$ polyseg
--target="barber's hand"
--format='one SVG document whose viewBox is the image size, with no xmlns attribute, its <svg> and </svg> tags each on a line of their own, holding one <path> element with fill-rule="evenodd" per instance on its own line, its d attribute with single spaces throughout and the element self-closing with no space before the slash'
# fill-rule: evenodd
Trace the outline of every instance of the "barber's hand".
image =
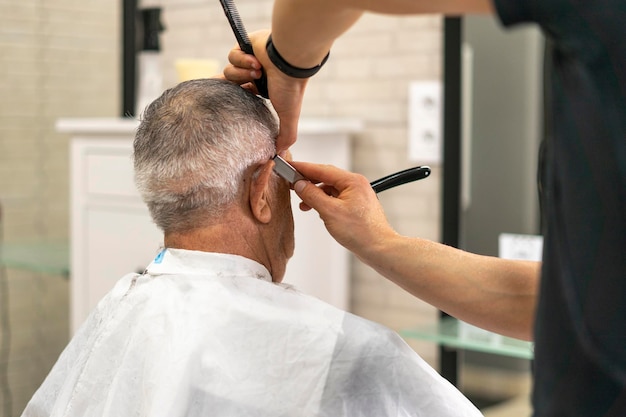
<svg viewBox="0 0 626 417">
<path fill-rule="evenodd" d="M 230 64 L 224 68 L 224 77 L 243 86 L 256 92 L 252 81 L 261 77 L 261 67 L 266 71 L 268 89 L 270 100 L 278 116 L 280 124 L 280 130 L 276 142 L 277 152 L 279 153 L 288 149 L 296 140 L 298 123 L 307 79 L 300 79 L 289 77 L 276 68 L 268 58 L 265 47 L 270 32 L 266 30 L 249 33 L 249 38 L 253 46 L 255 56 L 244 53 L 238 46 L 232 49 L 228 56 Z"/>
<path fill-rule="evenodd" d="M 362 258 L 368 258 L 368 254 L 375 254 L 387 238 L 397 234 L 389 225 L 379 201 L 368 180 L 361 175 L 342 170 L 333 166 L 299 162 L 292 162 L 295 168 L 312 181 L 321 184 L 317 186 L 306 180 L 298 181 L 293 188 L 302 200 L 301 209 L 313 208 L 318 212 L 330 234 L 343 246 Z"/>
<path fill-rule="evenodd" d="M 253 81 L 260 78 L 262 74 L 261 68 L 263 67 L 255 56 L 246 53 L 240 49 L 239 45 L 235 45 L 230 51 L 228 55 L 229 64 L 223 70 L 223 78 L 236 83 L 256 94 L 259 94 Z"/>
</svg>

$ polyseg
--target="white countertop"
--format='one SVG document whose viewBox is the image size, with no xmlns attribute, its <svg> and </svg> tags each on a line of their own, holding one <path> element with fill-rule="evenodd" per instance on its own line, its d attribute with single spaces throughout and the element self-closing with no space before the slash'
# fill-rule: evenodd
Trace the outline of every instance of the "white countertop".
<svg viewBox="0 0 626 417">
<path fill-rule="evenodd" d="M 56 121 L 56 129 L 58 132 L 65 133 L 89 135 L 98 134 L 129 135 L 134 133 L 139 124 L 138 120 L 130 118 L 63 118 Z M 357 133 L 363 130 L 363 122 L 358 119 L 340 119 L 318 118 L 302 118 L 299 123 L 299 134 L 350 134 Z"/>
</svg>

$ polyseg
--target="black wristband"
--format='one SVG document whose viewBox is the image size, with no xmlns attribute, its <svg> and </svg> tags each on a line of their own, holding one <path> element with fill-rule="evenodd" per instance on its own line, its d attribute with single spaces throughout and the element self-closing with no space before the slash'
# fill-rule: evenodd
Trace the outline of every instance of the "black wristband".
<svg viewBox="0 0 626 417">
<path fill-rule="evenodd" d="M 293 66 L 286 61 L 283 58 L 276 49 L 272 41 L 271 33 L 266 44 L 266 50 L 269 58 L 274 65 L 282 72 L 290 77 L 303 79 L 308 78 L 316 74 L 328 60 L 329 54 L 327 54 L 319 65 L 306 69 Z"/>
</svg>

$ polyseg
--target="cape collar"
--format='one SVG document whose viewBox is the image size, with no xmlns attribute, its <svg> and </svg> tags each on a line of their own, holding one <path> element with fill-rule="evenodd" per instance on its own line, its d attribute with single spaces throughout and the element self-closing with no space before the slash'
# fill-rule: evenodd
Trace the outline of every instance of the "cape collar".
<svg viewBox="0 0 626 417">
<path fill-rule="evenodd" d="M 224 276 L 254 277 L 265 281 L 272 282 L 272 278 L 269 272 L 264 266 L 257 262 L 247 258 L 237 255 L 207 252 L 180 249 L 164 248 L 159 253 L 152 262 L 146 269 L 146 273 L 150 275 L 170 275 L 174 274 L 189 275 Z"/>
</svg>

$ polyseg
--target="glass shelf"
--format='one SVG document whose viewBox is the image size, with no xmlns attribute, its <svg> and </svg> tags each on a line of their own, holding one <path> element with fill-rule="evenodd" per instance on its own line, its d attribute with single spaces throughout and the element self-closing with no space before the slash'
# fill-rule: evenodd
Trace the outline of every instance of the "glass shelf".
<svg viewBox="0 0 626 417">
<path fill-rule="evenodd" d="M 483 330 L 450 317 L 442 318 L 438 323 L 430 325 L 418 326 L 399 331 L 401 335 L 406 338 L 431 341 L 447 347 L 490 353 L 519 358 L 528 359 L 533 359 L 533 343 L 503 336 Z"/>
<path fill-rule="evenodd" d="M 6 242 L 0 243 L 0 264 L 7 268 L 23 270 L 54 275 L 60 275 L 65 277 L 69 277 L 69 246 L 67 242 L 51 242 Z"/>
</svg>

